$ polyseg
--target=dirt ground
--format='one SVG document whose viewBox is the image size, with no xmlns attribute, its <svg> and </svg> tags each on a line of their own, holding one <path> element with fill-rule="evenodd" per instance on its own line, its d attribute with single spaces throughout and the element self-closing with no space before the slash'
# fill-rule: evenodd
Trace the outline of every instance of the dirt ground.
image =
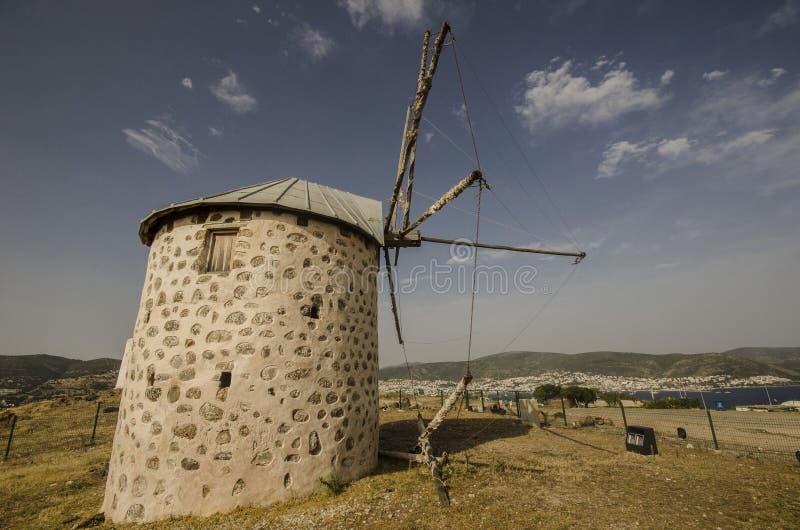
<svg viewBox="0 0 800 530">
<path fill-rule="evenodd" d="M 756 459 L 738 453 L 693 449 L 660 438 L 658 456 L 643 456 L 626 452 L 619 427 L 571 427 L 527 428 L 514 417 L 462 412 L 447 421 L 432 439 L 436 450 L 450 454 L 450 463 L 446 469 L 453 505 L 447 509 L 439 506 L 433 482 L 421 467 L 383 458 L 374 474 L 349 485 L 336 495 L 323 485 L 317 493 L 265 508 L 245 508 L 209 518 L 181 518 L 143 526 L 147 528 L 375 528 L 571 528 L 665 528 L 800 528 L 800 464 Z M 29 448 L 13 449 L 8 462 L 0 464 L 0 528 L 72 528 L 98 512 L 105 484 L 104 469 L 111 448 L 112 421 L 101 423 L 96 445 L 87 445 L 87 439 L 64 436 L 58 444 L 42 439 L 41 451 L 32 450 L 37 430 L 31 430 L 18 441 Z M 84 402 L 26 404 L 19 412 L 24 421 L 57 425 L 65 432 L 72 432 L 75 422 L 85 423 Z M 381 442 L 387 449 L 408 450 L 416 437 L 415 412 L 392 409 L 382 412 Z M 431 418 L 438 401 L 424 409 L 424 417 Z M 52 430 L 43 430 L 41 436 L 52 436 Z"/>
</svg>

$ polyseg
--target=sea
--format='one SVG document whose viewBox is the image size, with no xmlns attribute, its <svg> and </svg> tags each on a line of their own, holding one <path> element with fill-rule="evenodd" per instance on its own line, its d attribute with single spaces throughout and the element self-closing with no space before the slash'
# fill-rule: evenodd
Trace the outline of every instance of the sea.
<svg viewBox="0 0 800 530">
<path fill-rule="evenodd" d="M 760 405 L 776 405 L 789 401 L 800 401 L 800 386 L 764 386 L 760 387 L 746 387 L 724 388 L 700 391 L 692 390 L 681 391 L 676 390 L 664 391 L 637 391 L 633 393 L 638 400 L 662 399 L 668 397 L 678 398 L 686 397 L 698 400 L 701 404 L 705 403 L 708 408 L 731 409 L 737 406 Z"/>
</svg>

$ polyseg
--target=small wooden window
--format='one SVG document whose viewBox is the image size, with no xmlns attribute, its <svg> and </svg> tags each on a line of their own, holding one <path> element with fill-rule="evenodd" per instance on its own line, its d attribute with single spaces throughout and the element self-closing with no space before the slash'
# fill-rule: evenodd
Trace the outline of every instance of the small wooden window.
<svg viewBox="0 0 800 530">
<path fill-rule="evenodd" d="M 208 259 L 206 272 L 226 272 L 230 270 L 232 253 L 237 233 L 236 231 L 227 230 L 225 231 L 212 231 L 210 234 L 210 239 Z"/>
</svg>

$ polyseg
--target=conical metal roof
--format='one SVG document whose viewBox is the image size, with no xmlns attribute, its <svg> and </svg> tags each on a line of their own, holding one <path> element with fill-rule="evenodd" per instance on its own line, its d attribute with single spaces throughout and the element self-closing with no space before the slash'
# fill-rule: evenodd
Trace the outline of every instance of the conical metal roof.
<svg viewBox="0 0 800 530">
<path fill-rule="evenodd" d="M 172 214 L 204 206 L 257 207 L 270 207 L 282 210 L 307 213 L 348 225 L 359 230 L 383 246 L 382 205 L 379 201 L 293 177 L 288 177 L 183 202 L 175 203 L 154 211 L 140 222 L 139 235 L 144 244 L 149 245 L 156 231 L 164 219 Z"/>
</svg>

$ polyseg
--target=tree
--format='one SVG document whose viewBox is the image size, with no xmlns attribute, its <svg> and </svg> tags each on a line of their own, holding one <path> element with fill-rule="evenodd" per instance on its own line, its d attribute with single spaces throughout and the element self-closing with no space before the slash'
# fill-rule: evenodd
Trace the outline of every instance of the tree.
<svg viewBox="0 0 800 530">
<path fill-rule="evenodd" d="M 599 392 L 598 395 L 599 399 L 603 400 L 610 406 L 618 406 L 621 400 L 626 399 L 634 400 L 634 397 L 624 393 L 617 392 L 611 391 L 606 392 Z"/>
<path fill-rule="evenodd" d="M 576 407 L 587 407 L 596 401 L 597 397 L 596 391 L 589 388 L 577 386 L 568 386 L 562 390 L 562 394 L 565 399 L 569 400 L 571 406 Z"/>
<path fill-rule="evenodd" d="M 561 395 L 562 388 L 558 385 L 549 384 L 545 384 L 538 387 L 534 390 L 534 396 L 538 402 L 545 403 L 549 400 L 557 397 Z"/>
</svg>

